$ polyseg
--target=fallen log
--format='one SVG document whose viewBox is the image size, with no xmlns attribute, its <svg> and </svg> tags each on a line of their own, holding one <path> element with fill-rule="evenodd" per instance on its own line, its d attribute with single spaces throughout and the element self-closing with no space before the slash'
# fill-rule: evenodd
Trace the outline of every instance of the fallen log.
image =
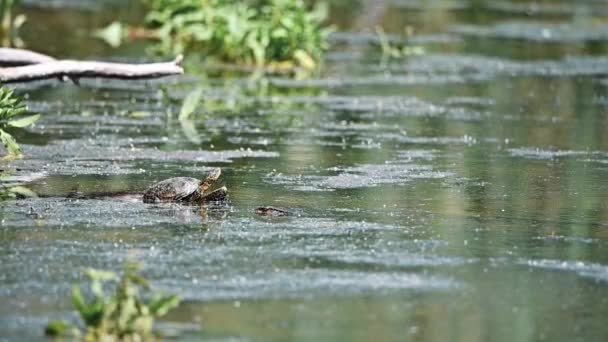
<svg viewBox="0 0 608 342">
<path fill-rule="evenodd" d="M 139 64 L 119 63 L 92 61 L 62 60 L 57 60 L 51 57 L 27 50 L 0 48 L 0 64 L 25 65 L 4 68 L 0 68 L 0 83 L 26 82 L 40 80 L 57 78 L 63 80 L 70 79 L 76 82 L 81 78 L 107 78 L 128 80 L 157 78 L 174 75 L 179 75 L 184 73 L 181 63 L 183 59 L 181 55 L 171 62 Z"/>
</svg>

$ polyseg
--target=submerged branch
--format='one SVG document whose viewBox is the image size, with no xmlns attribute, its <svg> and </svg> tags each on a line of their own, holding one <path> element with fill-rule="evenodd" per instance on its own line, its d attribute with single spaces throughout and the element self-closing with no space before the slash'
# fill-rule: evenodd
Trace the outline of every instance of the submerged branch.
<svg viewBox="0 0 608 342">
<path fill-rule="evenodd" d="M 158 78 L 166 76 L 184 74 L 181 65 L 183 57 L 179 55 L 173 62 L 139 64 L 135 64 L 89 61 L 63 60 L 56 60 L 51 57 L 26 50 L 12 49 L 0 49 L 0 64 L 27 65 L 4 68 L 0 68 L 0 83 L 23 82 L 56 78 L 76 80 L 80 78 L 108 78 L 129 80 L 134 79 L 145 79 Z"/>
</svg>

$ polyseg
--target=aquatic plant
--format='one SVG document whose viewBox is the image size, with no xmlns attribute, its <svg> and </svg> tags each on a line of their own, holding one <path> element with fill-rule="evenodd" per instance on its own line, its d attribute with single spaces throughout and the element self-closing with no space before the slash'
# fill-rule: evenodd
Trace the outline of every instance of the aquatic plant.
<svg viewBox="0 0 608 342">
<path fill-rule="evenodd" d="M 323 52 L 328 46 L 326 40 L 329 30 L 321 26 L 327 14 L 324 5 L 318 5 L 311 9 L 301 0 L 143 0 L 151 7 L 146 21 L 152 28 L 157 28 L 160 41 L 160 50 L 165 53 L 181 53 L 185 51 L 199 52 L 208 57 L 212 57 L 225 62 L 285 69 L 298 67 L 309 70 L 315 69 L 320 63 Z"/>
<path fill-rule="evenodd" d="M 141 291 L 150 289 L 148 281 L 140 272 L 142 265 L 128 260 L 125 264 L 121 279 L 113 272 L 91 269 L 86 269 L 85 274 L 90 280 L 90 291 L 93 299 L 87 300 L 82 293 L 80 284 L 74 284 L 72 292 L 72 301 L 86 327 L 84 333 L 64 321 L 55 321 L 48 324 L 45 330 L 45 334 L 50 337 L 71 337 L 75 339 L 86 341 L 156 341 L 160 336 L 158 332 L 153 331 L 154 320 L 179 305 L 180 299 L 174 295 L 165 296 L 159 293 L 154 294 L 151 299 L 147 301 L 141 298 Z M 116 283 L 115 292 L 111 295 L 107 295 L 104 291 L 105 283 Z"/>
<path fill-rule="evenodd" d="M 8 157 L 17 157 L 21 155 L 21 149 L 13 136 L 6 132 L 6 128 L 9 127 L 23 128 L 29 126 L 39 119 L 39 114 L 20 118 L 15 118 L 27 112 L 27 107 L 22 103 L 22 99 L 14 95 L 13 90 L 0 86 L 0 140 L 8 152 Z"/>
<path fill-rule="evenodd" d="M 26 22 L 26 15 L 20 14 L 13 17 L 13 12 L 14 8 L 17 3 L 17 0 L 0 0 L 0 38 L 1 36 L 3 46 L 15 46 L 19 47 L 24 44 L 18 36 L 18 30 Z"/>
<path fill-rule="evenodd" d="M 392 42 L 382 27 L 378 26 L 375 28 L 382 54 L 382 61 L 386 62 L 392 59 L 401 59 L 406 57 L 425 54 L 425 51 L 423 47 L 410 44 L 408 39 L 412 34 L 411 28 L 406 28 L 404 33 L 397 42 Z"/>
<path fill-rule="evenodd" d="M 31 190 L 25 187 L 21 186 L 16 186 L 8 187 L 0 186 L 0 201 L 5 200 L 19 198 L 32 198 L 37 197 L 37 194 Z M 0 181 L 2 178 L 2 174 L 0 174 Z"/>
<path fill-rule="evenodd" d="M 196 88 L 187 95 L 184 100 L 178 118 L 179 121 L 187 120 L 194 114 L 199 105 L 202 98 L 203 92 L 203 88 Z"/>
</svg>

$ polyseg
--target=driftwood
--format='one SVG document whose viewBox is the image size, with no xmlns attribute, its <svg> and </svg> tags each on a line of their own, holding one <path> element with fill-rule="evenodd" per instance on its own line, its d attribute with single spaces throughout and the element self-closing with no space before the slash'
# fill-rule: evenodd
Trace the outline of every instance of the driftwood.
<svg viewBox="0 0 608 342">
<path fill-rule="evenodd" d="M 28 50 L 21 49 L 7 48 L 0 48 L 0 66 L 18 66 L 36 64 L 54 61 L 56 61 L 56 59 L 52 57 L 42 54 Z"/>
<path fill-rule="evenodd" d="M 70 79 L 76 82 L 80 78 L 108 78 L 129 80 L 134 79 L 145 79 L 158 78 L 166 76 L 183 74 L 183 69 L 180 64 L 183 58 L 180 54 L 173 62 L 138 64 L 117 63 L 92 61 L 58 60 L 51 57 L 26 50 L 2 48 L 0 52 L 0 64 L 7 65 L 25 65 L 5 68 L 0 68 L 0 83 L 25 82 L 38 80 L 58 78 L 63 80 Z"/>
</svg>

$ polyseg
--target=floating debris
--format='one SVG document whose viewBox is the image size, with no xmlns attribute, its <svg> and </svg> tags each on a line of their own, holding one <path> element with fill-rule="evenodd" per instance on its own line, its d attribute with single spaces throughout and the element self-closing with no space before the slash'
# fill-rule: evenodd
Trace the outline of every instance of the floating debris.
<svg viewBox="0 0 608 342">
<path fill-rule="evenodd" d="M 255 213 L 260 216 L 276 217 L 289 216 L 292 214 L 288 211 L 284 209 L 266 206 L 267 207 L 259 207 L 255 209 Z"/>
</svg>

